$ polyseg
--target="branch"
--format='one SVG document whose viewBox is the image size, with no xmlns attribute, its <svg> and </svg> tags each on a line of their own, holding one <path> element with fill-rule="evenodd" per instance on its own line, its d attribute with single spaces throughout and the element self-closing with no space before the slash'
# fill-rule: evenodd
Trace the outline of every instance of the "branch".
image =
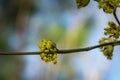
<svg viewBox="0 0 120 80">
<path fill-rule="evenodd" d="M 113 11 L 113 16 L 114 16 L 118 24 L 120 25 L 120 22 L 116 14 L 116 8 L 114 12 Z"/>
<path fill-rule="evenodd" d="M 77 52 L 89 51 L 93 49 L 98 48 L 109 45 L 114 45 L 115 46 L 120 45 L 120 41 L 115 41 L 117 42 L 112 42 L 106 43 L 99 45 L 97 45 L 89 47 L 76 49 L 60 50 L 57 50 L 57 54 L 66 54 L 70 53 Z M 0 52 L 0 55 L 39 55 L 40 53 L 44 53 L 42 52 Z"/>
</svg>

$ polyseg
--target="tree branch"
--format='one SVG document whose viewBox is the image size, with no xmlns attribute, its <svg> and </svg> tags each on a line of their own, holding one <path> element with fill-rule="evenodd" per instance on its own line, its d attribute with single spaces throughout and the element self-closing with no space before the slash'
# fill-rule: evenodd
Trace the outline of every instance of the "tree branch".
<svg viewBox="0 0 120 80">
<path fill-rule="evenodd" d="M 106 43 L 99 45 L 92 46 L 83 48 L 75 49 L 61 50 L 57 50 L 57 54 L 66 54 L 70 53 L 77 52 L 89 51 L 93 49 L 98 48 L 109 45 L 114 45 L 115 46 L 120 45 L 120 41 L 115 41 L 117 42 L 112 42 Z M 0 55 L 39 55 L 40 53 L 44 53 L 42 52 L 0 52 Z"/>
<path fill-rule="evenodd" d="M 116 8 L 114 12 L 113 11 L 113 16 L 114 16 L 119 26 L 120 24 L 120 22 L 116 14 Z"/>
</svg>

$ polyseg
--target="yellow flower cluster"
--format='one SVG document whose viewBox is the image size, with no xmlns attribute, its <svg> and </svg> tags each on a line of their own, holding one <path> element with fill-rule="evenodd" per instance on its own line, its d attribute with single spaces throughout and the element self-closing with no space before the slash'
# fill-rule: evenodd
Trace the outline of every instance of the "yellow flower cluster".
<svg viewBox="0 0 120 80">
<path fill-rule="evenodd" d="M 39 45 L 38 45 L 41 51 L 41 52 L 40 56 L 43 61 L 48 62 L 52 62 L 54 64 L 58 63 L 57 62 L 57 53 L 56 44 L 50 40 L 43 39 Z"/>
<path fill-rule="evenodd" d="M 90 1 L 91 0 L 76 0 L 76 7 L 79 9 L 83 7 L 87 6 Z"/>
<path fill-rule="evenodd" d="M 103 44 L 109 42 L 113 42 L 117 41 L 118 37 L 119 39 L 120 33 L 120 26 L 118 26 L 113 22 L 108 22 L 108 27 L 104 28 L 105 32 L 104 30 L 104 34 L 108 37 L 106 38 L 101 38 L 103 39 L 99 40 L 99 44 Z M 103 52 L 103 53 L 108 59 L 112 59 L 112 54 L 113 56 L 112 52 L 113 54 L 114 45 L 110 45 L 106 46 L 100 47 L 100 51 Z"/>
<path fill-rule="evenodd" d="M 104 53 L 103 54 L 108 58 L 106 59 L 112 59 L 114 46 L 112 45 L 107 45 L 109 46 L 100 47 L 100 51 Z M 99 44 L 103 44 L 106 43 L 107 39 L 105 38 L 101 38 L 103 39 L 99 40 Z"/>
<path fill-rule="evenodd" d="M 108 27 L 105 28 L 104 30 L 105 30 L 104 34 L 109 36 L 109 37 L 113 38 L 114 41 L 118 39 L 120 35 L 120 26 L 118 26 L 113 22 L 108 22 Z"/>
<path fill-rule="evenodd" d="M 100 8 L 103 8 L 103 11 L 107 13 L 113 13 L 115 9 L 119 6 L 120 0 L 97 0 L 98 4 L 99 9 Z"/>
</svg>

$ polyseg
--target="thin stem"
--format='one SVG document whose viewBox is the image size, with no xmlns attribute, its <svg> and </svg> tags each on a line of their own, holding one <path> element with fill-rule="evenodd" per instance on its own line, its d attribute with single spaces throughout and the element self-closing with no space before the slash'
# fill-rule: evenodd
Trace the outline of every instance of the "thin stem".
<svg viewBox="0 0 120 80">
<path fill-rule="evenodd" d="M 114 45 L 115 46 L 120 45 L 120 41 L 116 41 L 118 42 L 112 42 L 106 43 L 99 45 L 92 46 L 83 48 L 75 49 L 61 50 L 57 50 L 57 54 L 66 54 L 70 53 L 77 52 L 89 51 L 96 48 L 103 47 L 101 46 Z M 0 55 L 38 55 L 43 52 L 0 52 Z"/>
<path fill-rule="evenodd" d="M 38 55 L 42 52 L 0 52 L 0 55 Z"/>
<path fill-rule="evenodd" d="M 96 48 L 102 47 L 103 46 L 112 45 L 116 46 L 114 45 L 120 45 L 120 41 L 116 41 L 118 42 L 111 42 L 99 45 L 92 46 L 84 48 L 76 49 L 64 50 L 59 50 L 58 53 L 64 53 L 62 54 L 66 53 L 70 53 L 77 52 L 89 51 Z"/>
<path fill-rule="evenodd" d="M 120 22 L 118 18 L 116 12 L 116 8 L 114 12 L 113 13 L 113 14 L 118 24 L 120 25 Z"/>
</svg>

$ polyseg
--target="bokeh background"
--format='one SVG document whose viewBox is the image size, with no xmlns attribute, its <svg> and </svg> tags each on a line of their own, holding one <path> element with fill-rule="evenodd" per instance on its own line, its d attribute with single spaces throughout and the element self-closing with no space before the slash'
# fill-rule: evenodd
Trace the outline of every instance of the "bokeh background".
<svg viewBox="0 0 120 80">
<path fill-rule="evenodd" d="M 75 4 L 75 0 L 0 0 L 0 52 L 9 51 L 22 51 L 20 52 L 26 51 L 31 52 L 35 51 L 39 51 L 38 44 L 43 38 L 49 39 L 55 42 L 56 43 L 58 48 L 61 49 L 68 49 L 84 47 L 96 45 L 98 44 L 98 40 L 102 38 L 104 36 L 103 32 L 104 32 L 103 28 L 107 26 L 107 22 L 112 20 L 116 22 L 112 14 L 105 14 L 101 9 L 100 11 L 97 7 L 97 3 L 95 1 L 91 0 L 88 6 L 80 9 L 76 9 Z M 119 47 L 115 47 L 113 59 L 111 60 L 107 60 L 105 56 L 98 50 L 100 49 L 96 49 L 86 52 L 80 52 L 72 54 L 70 54 L 58 55 L 58 63 L 55 65 L 51 63 L 45 63 L 41 60 L 39 55 L 24 55 L 20 56 L 16 55 L 0 55 L 0 80 L 119 80 L 120 78 L 120 47 L 118 46 Z M 120 9 L 116 12 L 119 13 Z M 120 14 L 117 15 L 120 16 Z"/>
</svg>

